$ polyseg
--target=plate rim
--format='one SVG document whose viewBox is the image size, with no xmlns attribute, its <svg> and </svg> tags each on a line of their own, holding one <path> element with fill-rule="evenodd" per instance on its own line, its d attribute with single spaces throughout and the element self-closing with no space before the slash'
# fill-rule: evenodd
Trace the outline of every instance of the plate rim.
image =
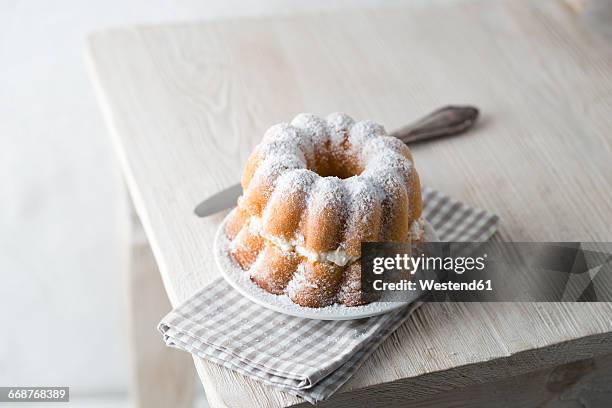
<svg viewBox="0 0 612 408">
<path fill-rule="evenodd" d="M 377 309 L 367 308 L 368 305 L 350 307 L 339 304 L 333 306 L 338 311 L 342 310 L 342 313 L 334 313 L 334 310 L 327 313 L 318 308 L 311 308 L 303 307 L 293 303 L 285 305 L 281 305 L 269 302 L 265 299 L 265 295 L 274 296 L 287 296 L 285 295 L 276 295 L 266 292 L 248 279 L 248 283 L 261 290 L 262 294 L 259 296 L 243 287 L 241 282 L 234 278 L 233 274 L 226 269 L 226 262 L 236 263 L 229 255 L 229 253 L 221 248 L 221 239 L 227 239 L 225 232 L 225 225 L 236 208 L 233 208 L 224 218 L 217 229 L 214 237 L 213 248 L 213 255 L 216 265 L 225 281 L 230 284 L 233 289 L 238 291 L 242 296 L 255 303 L 261 306 L 276 312 L 296 317 L 320 320 L 353 320 L 371 317 L 385 314 L 404 307 L 414 302 L 416 298 L 412 301 L 401 302 L 378 302 L 379 307 Z M 436 232 L 428 221 L 423 219 L 426 231 L 433 235 L 433 241 L 438 239 Z M 381 307 L 381 303 L 386 304 Z"/>
</svg>

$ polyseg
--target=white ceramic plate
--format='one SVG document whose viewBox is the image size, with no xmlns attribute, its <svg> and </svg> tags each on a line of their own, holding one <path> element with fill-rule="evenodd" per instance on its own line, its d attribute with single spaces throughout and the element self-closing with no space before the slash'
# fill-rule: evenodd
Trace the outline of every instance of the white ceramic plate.
<svg viewBox="0 0 612 408">
<path fill-rule="evenodd" d="M 229 242 L 224 232 L 224 227 L 230 215 L 227 215 L 216 232 L 213 252 L 217 264 L 225 280 L 235 289 L 248 299 L 262 306 L 277 312 L 304 318 L 324 320 L 350 320 L 370 317 L 390 312 L 407 305 L 417 298 L 417 293 L 413 296 L 416 298 L 405 302 L 388 302 L 380 301 L 361 306 L 351 307 L 337 304 L 321 308 L 311 308 L 303 307 L 293 303 L 287 295 L 275 295 L 267 292 L 252 282 L 248 274 L 237 265 L 228 252 Z M 438 241 L 437 235 L 429 223 L 425 222 L 425 234 L 427 242 L 434 242 Z"/>
</svg>

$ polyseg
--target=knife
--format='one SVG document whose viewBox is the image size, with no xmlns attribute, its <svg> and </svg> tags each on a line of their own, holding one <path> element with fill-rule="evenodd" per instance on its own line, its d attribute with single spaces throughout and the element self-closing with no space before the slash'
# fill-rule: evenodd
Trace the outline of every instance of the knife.
<svg viewBox="0 0 612 408">
<path fill-rule="evenodd" d="M 418 142 L 446 136 L 450 136 L 462 133 L 472 127 L 477 120 L 479 114 L 479 110 L 472 106 L 446 106 L 436 110 L 413 123 L 403 127 L 389 134 L 400 139 L 406 144 Z M 206 217 L 234 206 L 238 198 L 242 193 L 242 188 L 239 183 L 231 186 L 211 196 L 198 204 L 194 211 L 197 216 L 202 217 Z"/>
</svg>

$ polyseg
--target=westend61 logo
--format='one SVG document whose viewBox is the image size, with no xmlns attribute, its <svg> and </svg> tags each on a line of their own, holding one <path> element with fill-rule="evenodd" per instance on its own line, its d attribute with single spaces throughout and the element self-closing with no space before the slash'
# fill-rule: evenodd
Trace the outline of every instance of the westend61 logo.
<svg viewBox="0 0 612 408">
<path fill-rule="evenodd" d="M 579 302 L 612 301 L 612 243 L 588 242 L 551 243 L 511 242 L 450 242 L 424 243 L 414 247 L 407 243 L 362 243 L 361 274 L 361 289 L 372 301 L 396 301 L 409 302 L 426 297 L 428 301 L 497 302 Z"/>
</svg>

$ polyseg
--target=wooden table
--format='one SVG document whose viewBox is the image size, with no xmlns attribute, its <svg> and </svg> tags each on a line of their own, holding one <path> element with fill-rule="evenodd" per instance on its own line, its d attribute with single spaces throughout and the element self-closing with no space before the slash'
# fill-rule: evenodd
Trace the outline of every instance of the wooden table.
<svg viewBox="0 0 612 408">
<path fill-rule="evenodd" d="M 479 126 L 469 135 L 414 147 L 414 154 L 423 182 L 502 216 L 498 240 L 612 240 L 612 55 L 581 25 L 571 10 L 559 2 L 474 2 L 436 8 L 403 7 L 332 14 L 153 26 L 107 30 L 91 35 L 88 54 L 93 76 L 133 201 L 154 253 L 171 305 L 177 305 L 219 275 L 211 256 L 212 237 L 224 214 L 200 220 L 192 212 L 197 202 L 238 180 L 246 157 L 270 124 L 290 120 L 297 112 L 310 111 L 321 114 L 344 110 L 359 119 L 371 118 L 393 129 L 445 103 L 473 103 L 485 113 Z M 607 303 L 583 304 L 426 304 L 383 344 L 340 392 L 329 401 L 329 406 L 478 406 L 493 401 L 506 400 L 506 406 L 568 406 L 578 400 L 596 405 L 612 397 L 612 305 Z M 276 407 L 298 404 L 303 401 L 197 358 L 196 366 L 211 406 Z"/>
</svg>

